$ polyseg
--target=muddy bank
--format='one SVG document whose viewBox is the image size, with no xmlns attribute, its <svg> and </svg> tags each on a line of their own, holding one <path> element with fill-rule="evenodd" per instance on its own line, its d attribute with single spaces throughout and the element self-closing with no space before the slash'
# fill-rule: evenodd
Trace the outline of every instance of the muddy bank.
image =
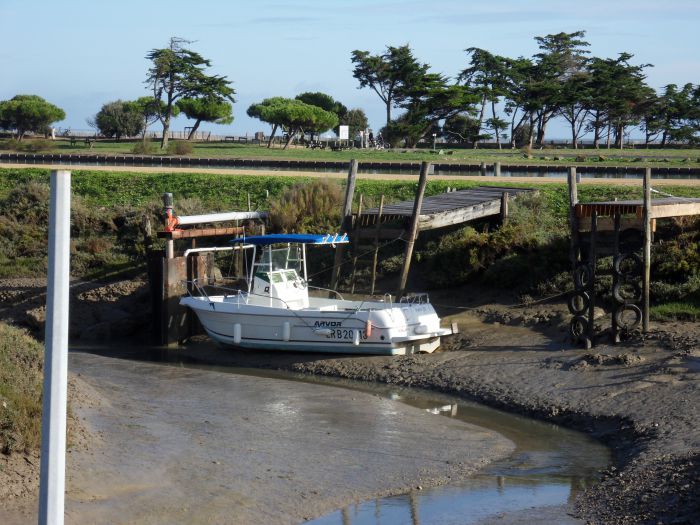
<svg viewBox="0 0 700 525">
<path fill-rule="evenodd" d="M 241 366 L 279 368 L 298 372 L 417 387 L 455 394 L 494 406 L 582 430 L 599 438 L 612 447 L 618 464 L 605 473 L 603 481 L 577 499 L 576 508 L 579 516 L 593 523 L 614 524 L 645 523 L 700 523 L 700 373 L 700 339 L 696 324 L 675 324 L 656 329 L 649 335 L 618 346 L 598 345 L 593 353 L 569 346 L 556 322 L 557 314 L 545 315 L 524 314 L 531 327 L 507 325 L 483 321 L 484 308 L 481 315 L 464 314 L 457 316 L 464 333 L 445 347 L 452 350 L 433 354 L 398 357 L 325 357 L 285 354 L 270 354 L 218 349 L 208 344 L 193 344 L 180 351 L 195 358 Z M 498 317 L 498 309 L 494 309 L 488 318 Z"/>
<path fill-rule="evenodd" d="M 513 451 L 513 443 L 496 433 L 446 417 L 436 424 L 435 415 L 373 395 L 319 385 L 159 365 L 82 353 L 70 353 L 70 368 L 91 391 L 92 404 L 78 404 L 74 410 L 94 437 L 88 449 L 69 454 L 67 470 L 66 520 L 75 524 L 110 523 L 298 523 L 355 502 L 442 484 L 465 478 L 484 465 Z M 0 522 L 9 525 L 32 521 L 31 505 L 22 511 L 0 511 Z"/>
<path fill-rule="evenodd" d="M 90 282 L 72 280 L 70 288 L 70 341 L 104 341 L 133 336 L 141 337 L 149 329 L 150 317 L 150 294 L 147 282 L 141 279 L 135 279 L 110 283 Z M 8 278 L 0 280 L 0 319 L 8 323 L 28 328 L 38 339 L 42 340 L 46 313 L 46 278 Z"/>
<path fill-rule="evenodd" d="M 638 336 L 618 346 L 599 345 L 591 353 L 568 345 L 563 324 L 568 317 L 564 304 L 518 308 L 503 304 L 498 294 L 462 292 L 431 295 L 444 314 L 460 311 L 454 305 L 472 308 L 466 313 L 452 317 L 461 324 L 462 334 L 444 345 L 444 351 L 430 355 L 358 358 L 220 350 L 209 343 L 188 345 L 179 349 L 182 355 L 213 363 L 276 369 L 425 388 L 450 393 L 498 407 L 582 430 L 600 438 L 614 449 L 618 466 L 606 472 L 601 484 L 584 492 L 576 501 L 578 515 L 594 523 L 617 524 L 640 523 L 700 523 L 700 374 L 700 327 L 693 323 L 667 323 L 655 325 L 646 337 Z M 77 327 L 82 337 L 95 333 L 103 337 L 119 333 L 120 319 L 109 319 L 108 310 L 118 304 L 122 313 L 147 308 L 147 295 L 134 284 L 118 284 L 105 287 L 92 285 L 81 298 L 75 295 L 85 319 L 94 319 L 97 311 L 105 312 L 96 322 L 109 330 L 87 330 L 90 323 Z M 32 305 L 43 291 L 39 282 L 0 282 L 0 314 L 25 325 Z M 132 314 L 123 326 L 136 330 Z"/>
</svg>

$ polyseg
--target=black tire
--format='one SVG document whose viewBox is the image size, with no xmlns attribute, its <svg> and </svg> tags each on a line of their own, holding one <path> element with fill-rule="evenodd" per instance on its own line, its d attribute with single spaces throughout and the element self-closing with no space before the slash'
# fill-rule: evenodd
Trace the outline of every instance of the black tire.
<svg viewBox="0 0 700 525">
<path fill-rule="evenodd" d="M 613 296 L 616 301 L 621 304 L 628 304 L 641 302 L 642 297 L 642 291 L 640 285 L 636 282 L 626 279 L 622 279 L 613 286 Z"/>
<path fill-rule="evenodd" d="M 624 331 L 632 330 L 638 326 L 642 319 L 642 313 L 639 307 L 633 304 L 627 304 L 619 306 L 614 313 L 616 323 L 619 328 Z M 627 320 L 625 313 L 632 313 L 634 317 L 632 321 Z"/>
<path fill-rule="evenodd" d="M 581 316 L 576 316 L 571 319 L 569 327 L 569 332 L 572 338 L 576 342 L 582 340 L 586 335 L 588 331 L 588 327 L 589 323 L 585 317 Z"/>
<path fill-rule="evenodd" d="M 589 264 L 580 264 L 574 269 L 573 274 L 573 278 L 576 289 L 585 289 L 589 286 L 591 278 L 591 270 Z"/>
<path fill-rule="evenodd" d="M 588 310 L 590 303 L 590 299 L 589 295 L 586 291 L 582 290 L 578 290 L 570 294 L 567 301 L 567 305 L 571 314 L 577 316 L 584 314 Z"/>
<path fill-rule="evenodd" d="M 641 257 L 635 253 L 624 253 L 615 257 L 613 265 L 615 273 L 622 276 L 626 276 L 641 275 L 643 264 Z"/>
</svg>

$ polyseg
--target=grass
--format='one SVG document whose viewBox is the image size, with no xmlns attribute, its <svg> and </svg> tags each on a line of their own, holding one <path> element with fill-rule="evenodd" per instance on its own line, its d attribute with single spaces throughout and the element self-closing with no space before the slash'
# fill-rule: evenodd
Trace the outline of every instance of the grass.
<svg viewBox="0 0 700 525">
<path fill-rule="evenodd" d="M 143 262 L 143 241 L 139 226 L 144 216 L 150 217 L 155 229 L 159 228 L 160 198 L 163 192 L 174 192 L 176 213 L 184 215 L 217 211 L 246 210 L 248 194 L 254 209 L 270 210 L 279 198 L 295 185 L 320 180 L 308 177 L 220 174 L 208 172 L 162 173 L 93 171 L 89 170 L 73 170 L 73 271 L 75 276 L 105 278 L 138 271 Z M 496 285 L 506 283 L 508 275 L 521 282 L 518 276 L 528 274 L 530 286 L 553 290 L 561 284 L 550 284 L 552 277 L 565 270 L 567 248 L 559 241 L 567 237 L 568 195 L 566 185 L 553 181 L 536 185 L 540 196 L 527 208 L 520 208 L 520 198 L 514 202 L 509 228 L 490 234 L 452 235 L 433 240 L 436 245 L 418 249 L 417 253 L 427 261 L 433 252 L 443 259 L 449 254 L 452 266 L 458 266 L 467 279 L 486 277 Z M 47 185 L 50 170 L 37 168 L 0 168 L 0 276 L 33 275 L 45 268 L 45 228 L 37 233 L 35 224 L 18 224 L 18 217 L 25 223 L 36 214 L 42 201 L 35 183 Z M 689 291 L 676 282 L 679 271 L 672 269 L 660 273 L 660 264 L 675 261 L 690 265 L 681 274 L 688 275 L 697 271 L 697 263 L 690 253 L 694 237 L 684 240 L 671 233 L 655 251 L 659 263 L 655 267 L 665 293 L 655 295 L 665 303 L 684 300 Z M 416 181 L 357 179 L 356 195 L 363 194 L 365 207 L 377 206 L 383 194 L 387 203 L 414 198 Z M 581 184 L 579 191 L 580 201 L 641 199 L 641 186 L 620 186 L 607 184 Z M 442 193 L 449 187 L 461 189 L 487 184 L 478 180 L 433 180 L 427 184 L 426 195 Z M 668 186 L 665 191 L 682 197 L 700 197 L 700 186 Z M 327 184 L 342 192 L 342 181 L 328 180 Z M 476 263 L 474 269 L 464 268 L 472 258 Z M 446 269 L 438 261 L 434 265 L 440 272 Z M 529 183 L 508 183 L 513 186 L 527 187 Z M 295 206 L 291 206 L 286 215 L 295 213 Z M 19 205 L 35 193 L 36 198 Z M 695 227 L 690 225 L 684 228 L 695 232 Z M 305 224 L 305 229 L 313 228 L 314 224 Z"/>
<path fill-rule="evenodd" d="M 533 150 L 526 156 L 520 150 L 502 149 L 444 149 L 444 155 L 439 155 L 429 149 L 403 150 L 380 150 L 358 149 L 339 151 L 323 150 L 294 147 L 285 150 L 280 147 L 268 148 L 258 145 L 236 144 L 224 142 L 194 142 L 192 156 L 215 158 L 299 160 L 320 160 L 348 161 L 354 158 L 360 161 L 387 162 L 432 160 L 441 162 L 474 163 L 499 161 L 505 164 L 528 164 L 562 166 L 576 165 L 581 166 L 591 165 L 614 166 L 631 164 L 637 167 L 674 165 L 681 166 L 697 166 L 700 161 L 700 149 L 662 149 L 658 148 L 617 150 L 613 149 L 579 150 L 561 148 Z M 136 141 L 120 141 L 104 140 L 96 141 L 92 149 L 79 142 L 71 147 L 69 139 L 57 139 L 47 152 L 66 154 L 83 153 L 106 154 L 131 154 Z M 0 141 L 0 151 L 9 151 L 7 141 Z M 580 155 L 587 159 L 582 162 L 575 162 L 575 158 Z"/>
<path fill-rule="evenodd" d="M 650 316 L 653 320 L 660 321 L 667 321 L 680 320 L 696 322 L 700 320 L 700 302 L 696 300 L 672 302 L 651 306 L 650 311 Z"/>
<path fill-rule="evenodd" d="M 0 452 L 7 454 L 14 452 L 28 452 L 39 448 L 41 437 L 41 398 L 43 375 L 43 346 L 24 331 L 0 322 Z"/>
</svg>

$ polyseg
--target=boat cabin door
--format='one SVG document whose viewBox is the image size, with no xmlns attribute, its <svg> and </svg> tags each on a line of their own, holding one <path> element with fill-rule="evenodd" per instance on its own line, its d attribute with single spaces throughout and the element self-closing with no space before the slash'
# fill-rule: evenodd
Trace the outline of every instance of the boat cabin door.
<svg viewBox="0 0 700 525">
<path fill-rule="evenodd" d="M 272 245 L 263 247 L 259 259 L 254 263 L 251 274 L 249 286 L 250 292 L 256 296 L 269 297 L 269 305 L 273 307 L 295 309 L 306 308 L 309 304 L 306 277 L 305 248 L 304 244 L 287 244 L 286 246 Z"/>
</svg>

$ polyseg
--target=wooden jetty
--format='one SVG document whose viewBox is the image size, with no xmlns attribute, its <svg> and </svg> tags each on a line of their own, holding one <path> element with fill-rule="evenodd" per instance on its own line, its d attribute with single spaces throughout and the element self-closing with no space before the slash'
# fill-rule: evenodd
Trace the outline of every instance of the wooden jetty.
<svg viewBox="0 0 700 525">
<path fill-rule="evenodd" d="M 456 225 L 492 216 L 501 215 L 503 206 L 503 201 L 506 194 L 511 198 L 520 194 L 533 191 L 526 188 L 517 188 L 502 186 L 481 186 L 471 189 L 451 191 L 424 198 L 422 204 L 418 218 L 418 231 L 426 231 Z M 369 233 L 374 234 L 369 228 L 376 227 L 378 222 L 387 223 L 406 222 L 412 218 L 414 201 L 409 200 L 383 206 L 382 210 L 378 207 L 362 210 L 360 214 L 355 217 L 355 227 L 361 229 L 361 235 Z"/>
<path fill-rule="evenodd" d="M 612 275 L 612 294 L 615 304 L 612 313 L 612 342 L 619 342 L 621 334 L 642 325 L 642 330 L 646 333 L 649 329 L 650 277 L 652 240 L 657 220 L 700 215 L 700 199 L 668 196 L 652 199 L 652 187 L 651 168 L 646 169 L 643 181 L 644 199 L 633 200 L 578 203 L 576 169 L 571 167 L 568 179 L 570 208 L 569 217 L 571 232 L 570 255 L 574 288 L 568 299 L 568 306 L 571 313 L 570 332 L 572 338 L 591 348 L 596 340 L 594 326 L 596 263 L 599 256 L 613 255 Z"/>
<path fill-rule="evenodd" d="M 383 195 L 379 207 L 364 209 L 360 195 L 357 213 L 351 213 L 351 206 L 354 189 L 354 182 L 357 172 L 357 162 L 353 161 L 349 170 L 345 201 L 344 216 L 341 229 L 351 235 L 354 253 L 352 260 L 351 292 L 355 292 L 355 278 L 358 259 L 358 248 L 363 240 L 373 239 L 374 248 L 372 261 L 370 294 L 374 294 L 379 246 L 379 240 L 401 239 L 407 242 L 397 295 L 401 297 L 404 293 L 411 262 L 414 244 L 419 233 L 492 217 L 499 217 L 503 222 L 507 219 L 509 199 L 534 190 L 526 188 L 517 188 L 502 186 L 484 186 L 460 191 L 450 190 L 438 195 L 423 197 L 431 164 L 427 162 L 422 162 L 417 193 L 415 199 L 385 205 Z M 336 258 L 332 275 L 331 288 L 336 290 L 343 255 L 341 246 L 336 251 Z"/>
</svg>

